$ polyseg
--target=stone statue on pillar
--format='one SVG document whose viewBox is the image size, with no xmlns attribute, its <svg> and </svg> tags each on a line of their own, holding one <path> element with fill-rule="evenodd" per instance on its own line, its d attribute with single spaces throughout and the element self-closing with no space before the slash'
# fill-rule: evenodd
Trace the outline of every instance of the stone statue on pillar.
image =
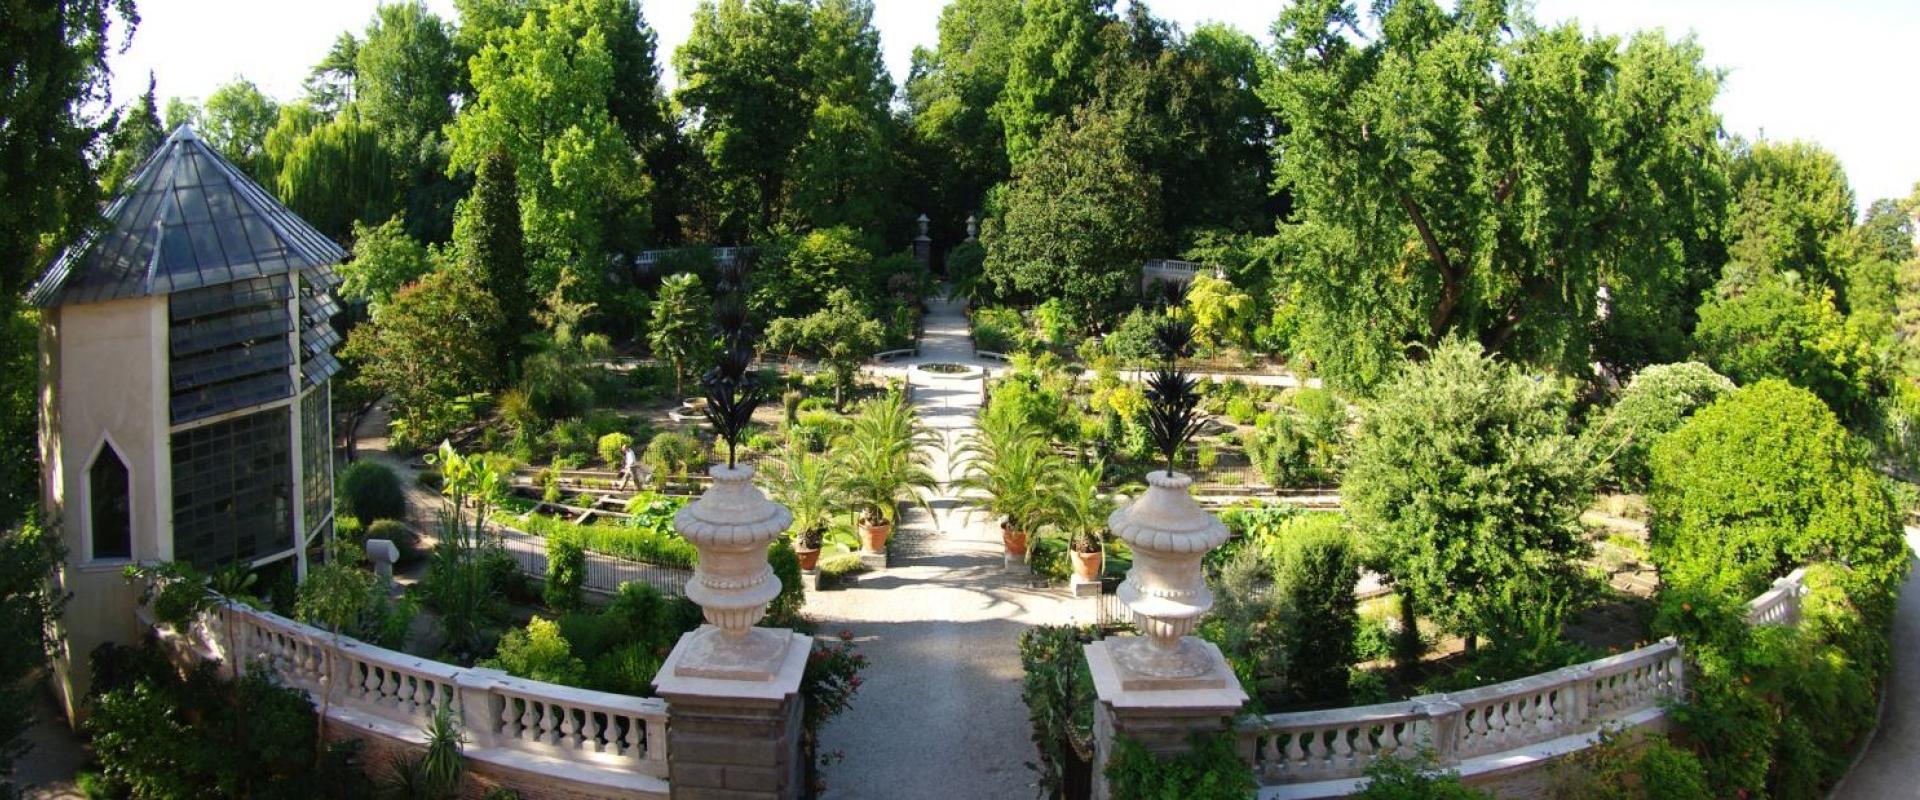
<svg viewBox="0 0 1920 800">
<path fill-rule="evenodd" d="M 923 271 L 931 268 L 932 241 L 929 234 L 929 218 L 923 213 L 918 216 L 916 221 L 918 233 L 913 243 L 915 259 Z"/>
<path fill-rule="evenodd" d="M 793 522 L 789 509 L 768 499 L 752 482 L 753 467 L 736 463 L 737 444 L 766 392 L 750 369 L 754 354 L 745 305 L 748 259 L 737 259 L 721 266 L 716 318 L 722 345 L 717 364 L 702 377 L 706 419 L 727 443 L 727 461 L 709 469 L 714 482 L 702 496 L 675 515 L 674 528 L 694 545 L 699 555 L 685 594 L 701 607 L 707 624 L 683 636 L 656 675 L 655 688 L 673 707 L 668 754 L 676 795 L 725 794 L 730 797 L 778 799 L 801 796 L 803 767 L 799 759 L 800 711 L 799 685 L 812 646 L 810 637 L 789 630 L 755 627 L 782 588 L 767 559 L 770 544 Z"/>
<path fill-rule="evenodd" d="M 1194 380 L 1179 367 L 1179 360 L 1190 352 L 1193 336 L 1189 322 L 1164 318 L 1154 337 L 1163 362 L 1147 379 L 1149 427 L 1164 462 L 1163 468 L 1149 473 L 1147 492 L 1109 517 L 1108 527 L 1132 548 L 1135 562 L 1117 592 L 1142 636 L 1106 638 L 1085 648 L 1099 701 L 1096 708 L 1095 797 L 1107 796 L 1103 768 L 1118 736 L 1135 739 L 1152 752 L 1165 754 L 1186 750 L 1191 733 L 1223 731 L 1248 698 L 1218 647 L 1191 635 L 1213 603 L 1201 563 L 1205 554 L 1228 540 L 1229 532 L 1220 520 L 1202 510 L 1189 494 L 1191 478 L 1174 470 L 1174 457 L 1193 435 L 1201 420 Z"/>
</svg>

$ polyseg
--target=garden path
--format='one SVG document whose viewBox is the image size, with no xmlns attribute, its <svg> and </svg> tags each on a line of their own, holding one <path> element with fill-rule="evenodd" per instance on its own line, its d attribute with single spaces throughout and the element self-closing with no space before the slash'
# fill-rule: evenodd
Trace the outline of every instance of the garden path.
<svg viewBox="0 0 1920 800">
<path fill-rule="evenodd" d="M 980 378 L 906 370 L 920 415 L 941 437 L 942 446 L 931 454 L 943 490 L 930 500 L 933 512 L 915 508 L 904 517 L 887 571 L 867 575 L 846 589 L 810 594 L 806 610 L 825 634 L 850 631 L 868 660 L 862 685 L 848 710 L 823 731 L 822 749 L 845 757 L 824 770 L 828 798 L 1021 797 L 1032 796 L 1030 727 L 1020 693 L 1019 635 L 1029 625 L 1074 622 L 1075 606 L 1058 591 L 1034 587 L 1030 574 L 1003 570 L 998 529 L 957 500 L 949 486 L 960 466 L 949 454 L 972 427 L 980 406 Z M 961 303 L 932 300 L 918 356 L 902 364 L 942 362 L 984 366 L 973 354 Z"/>
<path fill-rule="evenodd" d="M 1884 689 L 1885 695 L 1878 729 L 1857 764 L 1832 794 L 1833 800 L 1875 800 L 1920 799 L 1920 781 L 1915 780 L 1914 766 L 1920 759 L 1920 564 L 1910 574 L 1899 596 L 1892 640 L 1894 663 Z M 1909 546 L 1920 555 L 1920 528 L 1908 527 L 1906 533 Z"/>
</svg>

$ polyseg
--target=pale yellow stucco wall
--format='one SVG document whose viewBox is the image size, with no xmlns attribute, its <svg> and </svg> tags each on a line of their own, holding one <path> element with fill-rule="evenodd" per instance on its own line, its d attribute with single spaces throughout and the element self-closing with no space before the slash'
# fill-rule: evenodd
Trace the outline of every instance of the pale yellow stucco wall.
<svg viewBox="0 0 1920 800">
<path fill-rule="evenodd" d="M 170 486 L 165 297 L 67 305 L 44 311 L 41 354 L 41 452 L 43 468 L 43 502 L 67 550 L 66 564 L 57 577 L 71 597 L 62 618 L 64 645 L 54 661 L 53 684 L 70 720 L 76 720 L 91 678 L 85 662 L 94 648 L 104 642 L 132 643 L 140 636 L 133 611 L 138 593 L 121 577 L 126 561 L 92 561 L 85 509 L 87 469 L 104 442 L 110 441 L 126 462 L 130 475 L 134 560 L 153 561 L 170 559 L 171 496 L 160 488 Z"/>
</svg>

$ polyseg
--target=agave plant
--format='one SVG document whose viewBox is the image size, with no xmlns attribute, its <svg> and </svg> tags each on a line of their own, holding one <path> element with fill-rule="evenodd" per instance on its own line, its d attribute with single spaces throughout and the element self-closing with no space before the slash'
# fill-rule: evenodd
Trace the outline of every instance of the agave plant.
<svg viewBox="0 0 1920 800">
<path fill-rule="evenodd" d="M 1093 465 L 1063 467 L 1057 474 L 1053 493 L 1049 499 L 1047 521 L 1070 537 L 1070 549 L 1082 553 L 1101 553 L 1106 536 L 1107 519 L 1117 505 L 1111 497 L 1100 493 L 1100 482 L 1104 469 L 1097 460 Z"/>
<path fill-rule="evenodd" d="M 895 524 L 898 503 L 912 501 L 931 512 L 931 508 L 920 492 L 937 492 L 938 484 L 930 470 L 931 459 L 926 448 L 935 435 L 918 421 L 917 415 L 902 396 L 890 396 L 862 402 L 839 446 L 840 491 L 845 498 L 857 505 L 864 525 Z"/>
<path fill-rule="evenodd" d="M 817 549 L 821 547 L 824 533 L 829 524 L 832 510 L 841 503 L 840 488 L 827 458 L 808 452 L 805 448 L 789 445 L 769 477 L 769 488 L 774 498 L 786 506 L 793 515 L 793 533 L 796 547 L 803 549 Z"/>
</svg>

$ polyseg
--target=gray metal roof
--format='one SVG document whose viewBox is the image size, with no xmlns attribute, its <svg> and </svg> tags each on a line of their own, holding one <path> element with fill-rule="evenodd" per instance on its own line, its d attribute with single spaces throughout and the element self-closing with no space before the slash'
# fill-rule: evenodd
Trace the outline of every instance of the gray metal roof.
<svg viewBox="0 0 1920 800">
<path fill-rule="evenodd" d="M 341 261 L 347 254 L 211 149 L 184 123 L 148 158 L 132 178 L 129 189 L 106 208 L 104 223 L 94 232 L 60 253 L 29 293 L 29 301 L 41 307 L 161 294 L 322 267 Z"/>
</svg>

